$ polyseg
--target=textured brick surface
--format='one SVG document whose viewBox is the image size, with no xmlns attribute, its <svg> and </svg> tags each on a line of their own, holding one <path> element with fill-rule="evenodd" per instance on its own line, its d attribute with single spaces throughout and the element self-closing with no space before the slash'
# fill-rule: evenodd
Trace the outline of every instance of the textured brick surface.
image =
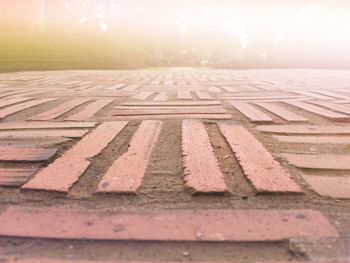
<svg viewBox="0 0 350 263">
<path fill-rule="evenodd" d="M 188 91 L 178 91 L 177 94 L 177 99 L 180 100 L 192 100 L 192 96 L 190 92 Z"/>
<path fill-rule="evenodd" d="M 256 108 L 253 106 L 245 102 L 237 102 L 231 101 L 231 104 L 239 111 L 253 122 L 261 123 L 266 122 L 273 122 L 273 119 L 269 116 Z"/>
<path fill-rule="evenodd" d="M 284 136 L 274 135 L 273 137 L 279 141 L 284 142 L 293 143 L 297 143 L 318 144 L 350 144 L 350 137 L 348 136 L 343 136 L 339 137 L 333 136 L 294 136 L 290 135 L 288 136 Z"/>
<path fill-rule="evenodd" d="M 318 212 L 313 210 L 199 210 L 195 211 L 189 210 L 166 210 L 126 211 L 116 213 L 96 210 L 77 210 L 66 208 L 36 208 L 10 207 L 0 214 L 0 236 L 45 238 L 76 239 L 109 240 L 147 240 L 170 241 L 269 241 L 285 240 L 296 237 L 337 237 L 338 233 L 330 224 L 326 218 Z"/>
<path fill-rule="evenodd" d="M 300 187 L 296 184 L 288 173 L 280 165 L 258 140 L 250 133 L 246 129 L 239 125 L 229 124 L 220 124 L 219 126 L 220 130 L 227 140 L 240 164 L 245 175 L 253 185 L 258 192 L 301 192 Z"/>
<path fill-rule="evenodd" d="M 42 148 L 22 147 L 0 146 L 0 161 L 11 161 L 15 162 L 22 161 L 34 161 L 32 162 L 38 161 L 42 161 L 47 160 L 53 156 L 56 152 L 56 149 L 44 149 Z"/>
<path fill-rule="evenodd" d="M 29 180 L 29 178 L 38 170 L 35 168 L 0 168 L 0 185 L 3 186 L 19 186 Z"/>
<path fill-rule="evenodd" d="M 277 133 L 284 134 L 325 134 L 323 135 L 332 134 L 345 135 L 350 134 L 350 126 L 348 125 L 313 125 L 261 125 L 263 126 L 258 126 L 258 130 L 265 132 Z"/>
<path fill-rule="evenodd" d="M 85 103 L 89 101 L 89 99 L 74 99 L 63 103 L 60 105 L 54 108 L 42 113 L 32 117 L 28 118 L 30 120 L 51 120 L 57 118 L 66 113 L 79 106 L 84 103 Z"/>
<path fill-rule="evenodd" d="M 21 139 L 34 138 L 55 137 L 74 138 L 78 138 L 83 136 L 89 131 L 87 130 L 78 129 L 64 130 L 59 130 L 54 129 L 50 130 L 32 130 L 10 131 L 0 131 L 0 139 Z"/>
<path fill-rule="evenodd" d="M 0 123 L 0 130 L 15 130 L 20 129 L 18 130 L 27 129 L 46 129 L 67 128 L 91 128 L 95 126 L 97 124 L 94 122 L 7 122 L 5 123 Z"/>
<path fill-rule="evenodd" d="M 7 107 L 3 109 L 0 109 L 0 119 L 3 118 L 4 118 L 15 113 L 20 112 L 27 109 L 52 101 L 56 100 L 51 98 L 47 98 L 45 99 L 38 99 L 25 102 L 11 106 Z"/>
<path fill-rule="evenodd" d="M 297 167 L 307 169 L 325 169 L 346 170 L 350 170 L 350 155 L 330 154 L 324 154 L 320 155 L 316 154 L 282 154 L 283 157 L 287 159 L 289 163 Z"/>
<path fill-rule="evenodd" d="M 100 99 L 102 100 L 98 100 L 86 106 L 85 108 L 78 112 L 64 119 L 67 119 L 65 120 L 80 121 L 85 121 L 92 117 L 109 104 L 113 102 L 115 100 L 111 99 Z"/>
<path fill-rule="evenodd" d="M 254 104 L 258 105 L 271 112 L 285 120 L 289 122 L 303 122 L 308 121 L 308 119 L 295 113 L 290 111 L 286 109 L 281 106 L 276 105 L 276 104 L 264 102 L 259 102 L 261 103 L 256 103 Z"/>
<path fill-rule="evenodd" d="M 350 174 L 342 176 L 329 176 L 307 175 L 302 175 L 305 180 L 311 187 L 317 193 L 322 196 L 326 196 L 334 198 L 339 198 L 350 199 Z"/>
<path fill-rule="evenodd" d="M 186 186 L 196 193 L 225 192 L 227 189 L 222 172 L 221 172 L 212 148 L 204 124 L 198 121 L 184 120 L 182 124 L 182 145 Z"/>
<path fill-rule="evenodd" d="M 91 133 L 85 137 L 77 144 L 69 150 L 47 167 L 38 172 L 35 177 L 23 186 L 22 189 L 45 190 L 51 190 L 61 192 L 67 192 L 69 189 L 79 178 L 83 174 L 90 164 L 90 160 L 101 152 L 117 135 L 122 129 L 126 126 L 127 122 L 108 122 L 101 125 Z"/>
<path fill-rule="evenodd" d="M 162 127 L 162 123 L 158 121 L 143 121 L 134 136 L 130 144 L 128 151 L 118 158 L 112 165 L 99 183 L 97 191 L 100 192 L 134 193 L 135 193 L 141 185 L 144 176 L 148 165 L 150 161 L 152 151 L 156 144 Z"/>
<path fill-rule="evenodd" d="M 343 120 L 350 120 L 350 116 L 332 111 L 310 104 L 304 102 L 296 101 L 289 101 L 285 103 L 287 103 L 293 106 L 297 107 L 301 109 L 321 116 L 327 118 L 334 120 L 342 121 Z"/>
</svg>

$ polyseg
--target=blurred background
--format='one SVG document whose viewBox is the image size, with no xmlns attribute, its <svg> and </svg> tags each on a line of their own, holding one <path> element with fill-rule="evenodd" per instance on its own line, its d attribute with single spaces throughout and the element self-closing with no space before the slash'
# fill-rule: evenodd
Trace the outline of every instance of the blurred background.
<svg viewBox="0 0 350 263">
<path fill-rule="evenodd" d="M 230 68 L 350 68 L 350 0 L 184 0 L 0 0 L 0 71 L 62 69 L 110 69 L 179 66 Z"/>
</svg>

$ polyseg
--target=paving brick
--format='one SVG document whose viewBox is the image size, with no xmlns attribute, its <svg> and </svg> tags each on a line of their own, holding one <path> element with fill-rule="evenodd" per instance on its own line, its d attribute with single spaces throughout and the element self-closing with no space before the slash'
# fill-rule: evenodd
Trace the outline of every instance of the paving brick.
<svg viewBox="0 0 350 263">
<path fill-rule="evenodd" d="M 287 159 L 289 163 L 299 168 L 310 169 L 324 169 L 345 170 L 350 170 L 350 155 L 330 154 L 324 154 L 320 155 L 316 154 L 289 154 L 285 153 L 287 154 L 282 154 L 283 157 Z"/>
<path fill-rule="evenodd" d="M 0 123 L 0 130 L 12 130 L 33 129 L 47 129 L 66 128 L 91 128 L 95 126 L 97 124 L 94 122 L 7 122 L 5 123 Z"/>
<path fill-rule="evenodd" d="M 33 139 L 38 138 L 53 137 L 74 138 L 79 138 L 85 135 L 88 131 L 88 130 L 77 129 L 57 130 L 53 129 L 51 130 L 32 130 L 10 131 L 0 131 L 0 139 L 26 139 L 30 138 Z"/>
<path fill-rule="evenodd" d="M 120 105 L 127 106 L 171 106 L 200 106 L 217 105 L 221 106 L 221 103 L 217 101 L 197 101 L 185 102 L 181 101 L 175 102 L 155 102 L 151 101 L 153 102 L 126 102 Z"/>
<path fill-rule="evenodd" d="M 56 152 L 57 149 L 31 148 L 33 147 L 22 147 L 4 146 L 0 146 L 0 161 L 10 161 L 14 162 L 23 161 L 33 162 L 38 161 L 43 161 L 47 160 L 53 156 Z"/>
<path fill-rule="evenodd" d="M 147 115 L 127 116 L 114 116 L 113 120 L 144 120 L 155 119 L 159 120 L 166 119 L 201 119 L 222 120 L 228 120 L 233 118 L 230 114 L 174 114 L 168 115 L 160 114 L 158 115 L 151 115 L 153 116 Z"/>
<path fill-rule="evenodd" d="M 257 127 L 258 130 L 265 132 L 281 134 L 320 134 L 325 135 L 329 134 L 346 135 L 350 134 L 350 126 L 348 125 L 262 125 Z"/>
<path fill-rule="evenodd" d="M 300 188 L 293 180 L 287 171 L 284 170 L 280 165 L 258 140 L 253 135 L 240 125 L 228 124 L 223 123 L 218 125 L 221 132 L 228 142 L 242 169 L 245 175 L 258 192 L 301 192 Z"/>
<path fill-rule="evenodd" d="M 45 99 L 38 99 L 10 106 L 0 110 L 0 119 L 3 118 L 4 118 L 15 113 L 17 113 L 39 105 L 42 104 L 56 100 L 57 99 L 47 98 Z"/>
<path fill-rule="evenodd" d="M 345 120 L 349 120 L 350 118 L 350 116 L 343 114 L 334 112 L 314 105 L 299 101 L 286 101 L 284 102 L 288 104 L 294 106 L 303 110 L 306 111 L 313 113 L 332 120 L 336 120 L 340 121 Z"/>
<path fill-rule="evenodd" d="M 257 102 L 259 103 L 254 103 L 257 105 L 261 107 L 262 107 L 268 111 L 269 111 L 285 120 L 289 122 L 303 122 L 308 121 L 308 119 L 295 113 L 288 110 L 282 107 L 272 103 L 262 102 Z"/>
<path fill-rule="evenodd" d="M 319 144 L 350 144 L 350 137 L 327 136 L 304 136 L 306 135 L 300 136 L 291 136 L 293 135 L 286 136 L 282 136 L 274 135 L 273 137 L 279 141 L 283 142 L 294 143 L 298 143 Z"/>
<path fill-rule="evenodd" d="M 324 107 L 328 108 L 334 111 L 339 112 L 350 115 L 350 107 L 327 101 L 312 101 L 309 103 L 311 103 Z"/>
<path fill-rule="evenodd" d="M 107 122 L 102 124 L 89 134 L 86 136 L 74 146 L 57 159 L 51 164 L 37 173 L 35 177 L 23 186 L 22 189 L 45 190 L 51 190 L 61 192 L 67 192 L 70 188 L 86 170 L 89 166 L 92 158 L 99 154 L 119 133 L 127 124 L 127 122 Z"/>
<path fill-rule="evenodd" d="M 0 214 L 0 236 L 60 239 L 114 240 L 174 241 L 214 241 L 218 242 L 229 241 L 276 241 L 299 237 L 310 237 L 315 238 L 338 237 L 337 231 L 333 228 L 325 217 L 315 210 L 192 210 L 183 210 L 179 209 L 169 210 L 135 210 L 114 212 L 96 209 L 92 210 L 76 209 L 63 207 L 49 208 L 19 207 L 11 206 Z"/>
<path fill-rule="evenodd" d="M 331 100 L 332 98 L 328 96 L 326 96 L 319 94 L 309 91 L 296 91 L 294 92 L 305 96 L 308 98 L 318 99 L 323 100 Z"/>
<path fill-rule="evenodd" d="M 102 100 L 98 100 L 88 105 L 83 109 L 77 113 L 74 114 L 64 119 L 67 119 L 65 120 L 78 121 L 84 121 L 89 119 L 92 117 L 106 106 L 114 101 L 113 99 L 100 99 Z"/>
<path fill-rule="evenodd" d="M 209 92 L 216 93 L 220 93 L 221 91 L 222 90 L 218 87 L 207 87 L 207 89 Z"/>
<path fill-rule="evenodd" d="M 190 92 L 188 91 L 178 91 L 177 94 L 177 99 L 180 100 L 192 100 L 192 96 Z"/>
<path fill-rule="evenodd" d="M 30 98 L 12 98 L 14 99 L 1 100 L 0 103 L 0 108 L 3 107 L 4 107 L 18 103 L 26 101 L 31 100 Z"/>
<path fill-rule="evenodd" d="M 328 97 L 340 99 L 349 99 L 349 96 L 339 94 L 339 92 L 329 91 L 325 91 L 318 90 L 314 92 L 320 94 L 327 96 Z"/>
<path fill-rule="evenodd" d="M 186 186 L 194 193 L 222 193 L 227 191 L 227 189 L 222 172 L 220 170 L 217 160 L 215 156 L 207 133 L 205 127 L 202 122 L 191 120 L 184 120 L 182 124 L 182 146 L 185 178 Z"/>
<path fill-rule="evenodd" d="M 55 119 L 70 111 L 79 106 L 89 101 L 91 99 L 87 99 L 83 98 L 85 99 L 73 99 L 63 103 L 60 105 L 52 109 L 32 117 L 28 118 L 28 120 L 42 120 L 42 121 Z"/>
<path fill-rule="evenodd" d="M 140 92 L 137 94 L 131 97 L 131 99 L 138 100 L 145 100 L 154 94 L 154 92 L 153 92 L 143 91 L 145 92 Z"/>
<path fill-rule="evenodd" d="M 141 184 L 150 160 L 152 151 L 158 139 L 162 126 L 162 122 L 150 120 L 148 121 L 143 121 L 134 135 L 130 143 L 128 151 L 118 158 L 107 171 L 98 185 L 97 192 L 133 193 L 136 193 Z"/>
<path fill-rule="evenodd" d="M 155 101 L 168 101 L 169 97 L 168 99 L 168 95 L 167 92 L 161 92 L 152 100 Z"/>
<path fill-rule="evenodd" d="M 202 100 L 214 100 L 214 99 L 209 93 L 205 92 L 197 91 L 196 93 L 199 99 Z"/>
<path fill-rule="evenodd" d="M 264 113 L 251 105 L 245 102 L 235 102 L 231 101 L 230 103 L 239 111 L 253 122 L 261 123 L 266 122 L 273 122 L 273 119 L 269 116 Z"/>
<path fill-rule="evenodd" d="M 195 109 L 191 108 L 191 109 L 179 107 L 180 108 L 174 109 L 163 109 L 159 108 L 155 109 L 139 110 L 118 110 L 113 113 L 113 115 L 118 116 L 123 116 L 144 115 L 163 115 L 182 114 L 216 114 L 227 113 L 225 109 L 223 108 L 218 108 L 212 109 L 214 108 L 205 109 L 201 108 L 199 109 Z"/>
<path fill-rule="evenodd" d="M 334 198 L 345 199 L 350 199 L 350 174 L 343 176 L 330 176 L 308 175 L 303 175 L 303 177 L 308 184 L 312 187 L 312 189 L 320 195 Z"/>
<path fill-rule="evenodd" d="M 8 186 L 15 187 L 19 186 L 28 181 L 31 176 L 39 169 L 35 168 L 0 168 L 0 185 L 3 186 Z"/>
</svg>

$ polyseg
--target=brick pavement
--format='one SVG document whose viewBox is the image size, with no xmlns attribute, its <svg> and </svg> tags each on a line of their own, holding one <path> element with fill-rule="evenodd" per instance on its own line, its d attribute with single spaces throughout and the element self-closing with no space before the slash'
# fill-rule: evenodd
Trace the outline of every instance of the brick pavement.
<svg viewBox="0 0 350 263">
<path fill-rule="evenodd" d="M 66 240 L 88 240 L 107 253 L 113 252 L 103 240 L 110 240 L 118 248 L 126 243 L 134 248 L 127 252 L 129 259 L 122 262 L 131 262 L 144 252 L 139 242 L 157 243 L 160 248 L 170 242 L 187 242 L 205 247 L 207 242 L 214 242 L 222 246 L 236 244 L 243 252 L 234 259 L 219 253 L 193 252 L 190 257 L 184 252 L 180 258 L 168 249 L 163 256 L 167 262 L 243 262 L 249 256 L 248 262 L 286 262 L 291 260 L 305 262 L 346 262 L 349 250 L 340 248 L 350 238 L 350 168 L 349 164 L 350 110 L 350 73 L 346 71 L 281 70 L 242 71 L 170 69 L 155 71 L 97 71 L 31 72 L 0 74 L 0 254 L 12 262 L 11 253 L 23 262 L 52 262 L 48 258 L 67 259 L 58 252 L 64 248 Z M 83 252 L 75 256 L 76 262 L 94 261 L 106 261 L 102 255 Z M 257 254 L 260 246 L 268 246 L 265 257 L 244 254 L 243 247 L 255 244 Z M 328 248 L 327 253 L 315 253 L 315 247 L 322 251 L 322 245 L 331 240 L 339 245 Z M 309 245 L 298 251 L 289 244 L 307 239 Z M 158 262 L 158 256 L 155 252 L 140 262 Z M 29 248 L 16 250 L 16 242 L 24 243 Z M 50 244 L 52 238 L 58 241 L 56 250 Z M 113 263 L 119 257 L 111 257 Z M 43 243 L 37 244 L 37 237 Z"/>
</svg>

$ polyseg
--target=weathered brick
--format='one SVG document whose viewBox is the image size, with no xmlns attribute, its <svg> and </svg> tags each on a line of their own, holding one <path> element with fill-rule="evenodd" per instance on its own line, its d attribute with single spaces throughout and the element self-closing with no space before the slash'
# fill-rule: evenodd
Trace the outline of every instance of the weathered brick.
<svg viewBox="0 0 350 263">
<path fill-rule="evenodd" d="M 299 168 L 308 169 L 324 169 L 345 170 L 350 170 L 350 155 L 332 154 L 321 154 L 323 155 L 315 154 L 282 154 L 283 157 L 287 159 L 289 163 Z"/>
<path fill-rule="evenodd" d="M 57 149 L 46 149 L 42 148 L 24 147 L 2 146 L 0 146 L 0 161 L 10 161 L 14 162 L 23 161 L 33 161 L 31 162 L 39 161 L 43 161 L 47 160 L 53 156 L 56 152 Z"/>
<path fill-rule="evenodd" d="M 350 178 L 349 174 L 342 176 L 331 176 L 309 175 L 303 175 L 303 177 L 307 183 L 311 186 L 313 190 L 322 196 L 326 196 L 334 198 L 345 199 L 350 199 Z"/>
<path fill-rule="evenodd" d="M 88 105 L 83 109 L 77 113 L 74 114 L 64 119 L 67 119 L 65 120 L 78 121 L 85 121 L 89 119 L 109 104 L 113 102 L 115 100 L 111 99 L 100 99 L 102 100 L 98 100 Z"/>
<path fill-rule="evenodd" d="M 0 110 L 0 119 L 8 116 L 22 111 L 39 105 L 42 104 L 56 100 L 57 99 L 47 98 L 45 99 L 38 99 L 29 101 L 14 105 L 10 106 Z"/>
<path fill-rule="evenodd" d="M 238 160 L 245 175 L 258 192 L 301 192 L 300 188 L 293 180 L 287 171 L 284 170 L 281 166 L 258 140 L 253 135 L 240 125 L 221 123 L 219 126 L 221 132 L 229 144 L 234 154 Z"/>
<path fill-rule="evenodd" d="M 273 119 L 269 116 L 264 113 L 253 106 L 245 102 L 235 102 L 231 101 L 230 103 L 239 111 L 253 122 L 261 123 L 266 122 L 273 122 Z"/>
<path fill-rule="evenodd" d="M 39 114 L 35 116 L 28 118 L 28 120 L 51 120 L 59 117 L 66 113 L 83 104 L 89 101 L 89 99 L 72 99 L 52 109 L 45 112 Z"/>
<path fill-rule="evenodd" d="M 255 103 L 255 104 L 267 110 L 280 117 L 289 122 L 303 122 L 308 121 L 308 119 L 295 113 L 288 110 L 282 107 L 272 103 L 262 102 Z"/>
<path fill-rule="evenodd" d="M 222 172 L 220 170 L 217 160 L 215 156 L 208 136 L 205 127 L 202 122 L 191 120 L 184 120 L 182 124 L 182 147 L 185 172 L 185 178 L 186 186 L 191 189 L 195 193 L 210 193 L 217 192 L 222 193 L 227 191 L 227 189 Z"/>
<path fill-rule="evenodd" d="M 309 104 L 305 102 L 297 101 L 285 101 L 285 103 L 286 103 L 301 109 L 321 116 L 329 119 L 341 121 L 344 120 L 349 120 L 350 118 L 350 116 L 343 114 L 334 112 L 320 107 Z"/>
<path fill-rule="evenodd" d="M 130 143 L 128 151 L 118 158 L 107 171 L 98 185 L 97 192 L 105 192 L 128 193 L 135 193 L 141 185 L 148 165 L 150 161 L 152 151 L 158 139 L 162 127 L 162 123 L 158 121 L 143 121 L 133 137 Z"/>
<path fill-rule="evenodd" d="M 100 153 L 119 133 L 127 124 L 127 122 L 107 122 L 102 124 L 91 133 L 86 136 L 74 146 L 48 166 L 39 171 L 36 176 L 23 186 L 22 189 L 43 190 L 51 190 L 61 192 L 67 192 L 70 188 L 86 170 L 89 167 L 91 159 Z"/>
<path fill-rule="evenodd" d="M 183 210 L 179 209 L 169 210 L 133 210 L 116 212 L 96 209 L 92 210 L 61 207 L 43 208 L 11 206 L 0 214 L 0 236 L 63 239 L 112 240 L 178 241 L 276 241 L 299 237 L 310 237 L 315 238 L 338 237 L 338 233 L 323 215 L 313 210 L 194 210 Z"/>
</svg>

